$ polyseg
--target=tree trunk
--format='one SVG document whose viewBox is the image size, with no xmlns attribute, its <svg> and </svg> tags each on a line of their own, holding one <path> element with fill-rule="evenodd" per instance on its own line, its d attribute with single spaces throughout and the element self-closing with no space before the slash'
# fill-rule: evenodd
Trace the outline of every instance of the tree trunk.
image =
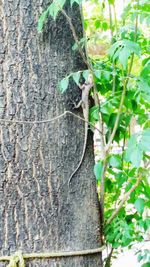
<svg viewBox="0 0 150 267">
<path fill-rule="evenodd" d="M 70 114 L 51 122 L 26 124 L 0 122 L 0 251 L 0 255 L 9 255 L 18 250 L 28 253 L 33 252 L 66 251 L 87 249 L 100 247 L 99 212 L 95 180 L 93 174 L 93 147 L 92 135 L 89 136 L 85 159 L 79 171 L 73 178 L 68 193 L 68 179 L 76 167 L 80 159 L 83 147 L 84 133 L 84 123 Z M 72 110 L 73 105 L 70 99 L 77 100 L 81 92 L 73 83 L 66 94 L 61 95 L 57 89 L 58 81 L 71 72 L 84 67 L 79 55 L 72 51 L 72 46 L 74 42 L 70 29 L 64 17 L 60 15 L 56 22 L 49 19 L 43 34 L 37 35 L 37 18 L 46 6 L 46 0 L 0 0 L 0 111 L 0 119 L 34 121 L 47 120 L 57 116 L 67 110 Z M 26 260 L 26 266 L 88 266 L 92 267 L 101 266 L 101 254 L 87 256 L 34 260 Z M 68 8 L 80 35 L 82 31 L 79 11 L 77 7 L 73 11 Z M 82 117 L 81 110 L 76 112 Z M 0 262 L 0 267 L 7 265 Z"/>
</svg>

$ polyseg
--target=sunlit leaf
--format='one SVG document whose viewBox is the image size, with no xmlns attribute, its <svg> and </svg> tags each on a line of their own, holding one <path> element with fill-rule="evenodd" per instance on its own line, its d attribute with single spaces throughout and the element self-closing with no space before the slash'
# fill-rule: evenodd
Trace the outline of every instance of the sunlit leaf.
<svg viewBox="0 0 150 267">
<path fill-rule="evenodd" d="M 135 42 L 128 40 L 124 39 L 122 40 L 117 42 L 113 44 L 109 50 L 109 54 L 111 58 L 115 61 L 117 58 L 124 68 L 125 69 L 127 65 L 128 59 L 134 52 L 137 56 L 140 56 L 141 50 L 140 45 Z"/>
<path fill-rule="evenodd" d="M 38 28 L 37 26 L 38 32 L 41 32 L 43 29 L 44 24 L 47 18 L 49 13 L 48 8 L 47 10 L 43 12 L 38 21 Z"/>
<path fill-rule="evenodd" d="M 142 266 L 140 267 L 150 267 L 150 260 L 149 262 L 142 264 Z"/>
<path fill-rule="evenodd" d="M 94 70 L 94 74 L 99 80 L 101 77 L 101 70 Z"/>
<path fill-rule="evenodd" d="M 141 137 L 139 143 L 139 147 L 145 152 L 150 152 L 150 129 L 148 128 L 142 132 Z"/>
<path fill-rule="evenodd" d="M 96 29 L 100 28 L 101 24 L 101 22 L 98 18 L 95 22 L 95 27 Z"/>
<path fill-rule="evenodd" d="M 58 5 L 53 2 L 49 7 L 49 13 L 53 18 L 55 20 L 58 14 L 58 13 L 61 9 Z"/>
<path fill-rule="evenodd" d="M 97 162 L 94 166 L 94 173 L 98 182 L 99 180 L 100 182 L 102 173 L 103 167 L 103 163 L 101 161 Z"/>
<path fill-rule="evenodd" d="M 108 1 L 110 4 L 114 4 L 115 0 L 108 0 Z"/>
<path fill-rule="evenodd" d="M 123 47 L 120 52 L 119 55 L 119 60 L 122 65 L 124 69 L 126 69 L 128 61 L 128 59 L 131 53 L 126 47 Z"/>
<path fill-rule="evenodd" d="M 121 168 L 122 164 L 122 162 L 120 156 L 116 155 L 112 155 L 109 159 L 109 162 L 110 166 L 117 168 Z"/>
<path fill-rule="evenodd" d="M 59 84 L 59 89 L 61 93 L 64 93 L 68 87 L 69 83 L 69 81 L 68 77 L 63 79 L 62 79 Z"/>
<path fill-rule="evenodd" d="M 105 20 L 103 23 L 102 21 L 102 28 L 105 32 L 109 27 L 108 24 Z"/>
<path fill-rule="evenodd" d="M 76 84 L 78 85 L 79 83 L 80 78 L 81 74 L 81 72 L 76 72 L 72 74 L 72 77 Z"/>
<path fill-rule="evenodd" d="M 143 152 L 139 146 L 138 145 L 137 139 L 138 135 L 132 135 L 128 143 L 128 147 L 125 153 L 125 158 L 127 162 L 131 162 L 133 166 L 138 167 L 139 167 L 143 156 Z"/>
<path fill-rule="evenodd" d="M 90 122 L 93 123 L 97 122 L 99 119 L 99 107 L 97 106 L 92 106 L 94 107 L 90 108 L 90 117 L 89 115 L 90 119 Z"/>
<path fill-rule="evenodd" d="M 145 204 L 145 203 L 144 199 L 140 198 L 138 198 L 135 202 L 134 204 L 137 211 L 142 214 L 144 210 Z"/>
<path fill-rule="evenodd" d="M 119 187 L 122 187 L 123 183 L 127 181 L 128 177 L 124 172 L 121 171 L 115 175 L 115 177 Z M 126 189 L 127 191 L 127 188 Z"/>
<path fill-rule="evenodd" d="M 147 128 L 141 132 L 132 136 L 131 137 L 128 143 L 128 147 L 125 153 L 125 159 L 133 164 L 133 166 L 138 167 L 139 167 L 143 156 L 143 152 L 149 152 L 150 150 L 150 128 Z"/>
<path fill-rule="evenodd" d="M 70 3 L 72 7 L 74 3 L 78 4 L 79 6 L 82 2 L 82 0 L 70 0 Z"/>
<path fill-rule="evenodd" d="M 83 70 L 82 76 L 83 74 L 83 78 L 86 80 L 84 81 L 87 81 L 89 76 L 90 72 L 89 70 L 85 70 L 84 72 Z"/>
</svg>

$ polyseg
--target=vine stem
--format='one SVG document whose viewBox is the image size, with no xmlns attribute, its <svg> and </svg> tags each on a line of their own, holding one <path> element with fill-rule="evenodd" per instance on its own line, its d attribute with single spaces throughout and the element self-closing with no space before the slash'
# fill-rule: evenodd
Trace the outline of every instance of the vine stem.
<svg viewBox="0 0 150 267">
<path fill-rule="evenodd" d="M 80 45 L 80 43 L 78 37 L 76 33 L 75 28 L 70 17 L 66 12 L 60 5 L 57 1 L 58 0 L 55 0 L 55 3 L 59 8 L 61 12 L 65 17 L 68 23 L 72 33 L 74 39 L 76 44 L 78 45 L 78 48 L 81 56 L 85 64 L 88 65 L 86 58 L 82 49 Z"/>
<path fill-rule="evenodd" d="M 87 122 L 87 123 L 101 134 L 103 133 L 94 125 L 83 118 L 68 110 L 65 110 L 67 111 L 63 111 L 65 112 L 51 119 L 43 120 L 28 121 L 24 120 L 16 120 L 4 119 L 0 119 L 0 123 L 18 124 L 28 124 L 26 125 L 33 124 L 41 124 L 50 123 L 63 117 L 68 114 L 72 115 L 77 118 L 85 122 Z"/>
<path fill-rule="evenodd" d="M 118 111 L 116 119 L 113 130 L 111 134 L 108 142 L 105 149 L 106 149 L 106 154 L 108 155 L 111 145 L 115 135 L 116 131 L 118 127 L 119 122 L 121 113 L 122 111 L 123 106 L 126 92 L 127 87 L 127 83 L 125 80 L 123 84 L 123 89 L 121 97 L 120 105 Z"/>
<path fill-rule="evenodd" d="M 116 35 L 118 32 L 118 25 L 116 12 L 115 0 L 113 5 L 114 17 L 115 25 L 116 31 Z"/>
</svg>

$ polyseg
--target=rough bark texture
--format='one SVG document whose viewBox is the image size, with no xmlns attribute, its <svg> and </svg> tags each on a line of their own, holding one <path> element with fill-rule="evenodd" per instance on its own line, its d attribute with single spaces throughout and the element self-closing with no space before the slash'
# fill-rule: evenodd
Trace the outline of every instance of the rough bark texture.
<svg viewBox="0 0 150 267">
<path fill-rule="evenodd" d="M 8 255 L 20 249 L 24 252 L 41 252 L 95 248 L 100 246 L 99 221 L 99 213 L 95 182 L 93 175 L 93 159 L 92 136 L 90 136 L 84 162 L 78 173 L 72 179 L 69 203 L 67 203 L 68 189 L 68 180 L 70 175 L 79 162 L 83 147 L 84 131 L 84 123 L 69 115 L 51 123 L 27 125 L 22 124 L 0 123 L 0 255 Z M 59 80 L 71 71 L 82 68 L 82 60 L 73 52 L 71 48 L 74 41 L 68 25 L 61 14 L 56 22 L 49 20 L 42 36 L 37 34 L 37 21 L 40 13 L 46 5 L 46 1 L 38 0 L 0 0 L 0 118 L 27 120 L 40 120 L 52 118 L 73 107 L 70 99 L 79 98 L 80 90 L 73 85 L 67 93 L 63 95 L 59 94 L 56 88 Z M 101 255 L 92 256 L 47 260 L 35 260 L 26 262 L 26 266 L 83 266 L 101 266 Z M 82 33 L 78 7 L 72 12 L 78 31 Z M 0 262 L 0 267 L 7 265 Z"/>
</svg>

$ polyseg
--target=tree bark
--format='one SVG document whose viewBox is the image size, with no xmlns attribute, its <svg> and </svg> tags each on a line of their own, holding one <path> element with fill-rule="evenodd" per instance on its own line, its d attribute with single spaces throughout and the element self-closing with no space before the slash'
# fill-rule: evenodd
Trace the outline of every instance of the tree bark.
<svg viewBox="0 0 150 267">
<path fill-rule="evenodd" d="M 68 193 L 68 179 L 80 160 L 83 146 L 84 134 L 84 123 L 71 115 L 67 115 L 62 118 L 49 123 L 17 124 L 0 122 L 0 255 L 9 255 L 20 249 L 25 253 L 34 252 L 65 251 L 95 248 L 100 247 L 99 212 L 95 178 L 93 174 L 93 144 L 92 135 L 89 136 L 85 159 L 78 173 L 73 177 L 70 188 Z M 57 87 L 58 81 L 71 72 L 84 67 L 79 55 L 72 51 L 72 46 L 74 42 L 70 29 L 64 17 L 60 15 L 56 22 L 49 19 L 42 34 L 37 35 L 37 23 L 39 15 L 46 6 L 46 1 L 34 0 L 0 0 L 0 118 L 14 120 L 36 121 L 50 119 L 62 113 L 66 110 L 73 110 L 73 105 L 70 99 L 79 100 L 81 91 L 72 83 L 69 90 L 63 95 L 58 92 Z M 101 254 L 96 255 L 40 260 L 35 259 L 26 261 L 26 266 L 79 266 L 88 266 L 92 267 L 101 266 Z M 79 34 L 82 35 L 82 30 L 79 11 L 77 7 L 72 10 L 67 8 L 74 21 Z M 81 116 L 83 111 L 74 111 Z M 7 265 L 0 262 L 0 267 Z M 69 194 L 69 202 L 66 201 Z"/>
</svg>

